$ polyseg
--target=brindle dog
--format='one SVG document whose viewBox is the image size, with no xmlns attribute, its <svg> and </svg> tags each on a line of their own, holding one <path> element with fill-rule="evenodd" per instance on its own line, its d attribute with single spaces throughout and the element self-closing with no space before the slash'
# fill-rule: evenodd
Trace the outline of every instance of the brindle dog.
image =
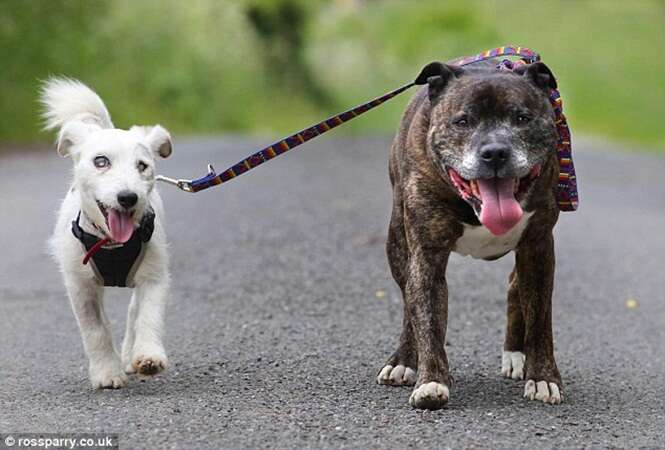
<svg viewBox="0 0 665 450">
<path fill-rule="evenodd" d="M 492 261 L 514 250 L 516 263 L 509 279 L 507 325 L 502 363 L 502 375 L 516 379 L 526 379 L 524 397 L 558 405 L 562 399 L 562 381 L 554 358 L 551 303 L 555 262 L 552 231 L 559 214 L 554 191 L 558 175 L 554 114 L 548 98 L 549 89 L 557 87 L 555 78 L 544 63 L 534 63 L 514 71 L 498 71 L 493 64 L 474 64 L 463 68 L 433 62 L 424 68 L 416 83 L 428 84 L 416 93 L 407 108 L 391 150 L 389 169 L 393 192 L 393 207 L 387 243 L 387 252 L 393 277 L 401 288 L 404 300 L 404 317 L 399 346 L 378 375 L 378 383 L 392 385 L 416 385 L 409 401 L 414 408 L 439 409 L 448 402 L 451 380 L 445 347 L 448 295 L 445 272 L 451 251 Z"/>
</svg>

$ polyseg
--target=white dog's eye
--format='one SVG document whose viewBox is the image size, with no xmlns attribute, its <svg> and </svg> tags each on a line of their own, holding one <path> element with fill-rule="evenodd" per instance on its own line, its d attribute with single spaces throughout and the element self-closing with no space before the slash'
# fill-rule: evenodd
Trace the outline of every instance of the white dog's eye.
<svg viewBox="0 0 665 450">
<path fill-rule="evenodd" d="M 148 165 L 142 161 L 139 161 L 137 164 L 137 168 L 139 172 L 144 172 L 148 167 Z"/>
<path fill-rule="evenodd" d="M 105 156 L 98 156 L 94 158 L 93 162 L 96 168 L 105 168 L 109 166 L 110 166 L 110 160 Z"/>
</svg>

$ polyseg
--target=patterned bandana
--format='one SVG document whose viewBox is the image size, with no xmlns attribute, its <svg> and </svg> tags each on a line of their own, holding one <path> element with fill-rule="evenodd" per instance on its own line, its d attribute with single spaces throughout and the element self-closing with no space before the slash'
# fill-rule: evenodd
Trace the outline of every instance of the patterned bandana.
<svg viewBox="0 0 665 450">
<path fill-rule="evenodd" d="M 555 123 L 558 135 L 557 145 L 556 147 L 559 165 L 559 176 L 556 191 L 558 205 L 561 211 L 573 211 L 577 209 L 579 203 L 575 170 L 572 158 L 571 136 L 566 118 L 563 113 L 563 103 L 558 89 L 550 89 L 549 98 L 555 114 Z M 520 66 L 524 66 L 528 64 L 523 58 L 514 62 L 504 58 L 497 66 L 497 70 L 509 70 L 511 71 Z"/>
</svg>

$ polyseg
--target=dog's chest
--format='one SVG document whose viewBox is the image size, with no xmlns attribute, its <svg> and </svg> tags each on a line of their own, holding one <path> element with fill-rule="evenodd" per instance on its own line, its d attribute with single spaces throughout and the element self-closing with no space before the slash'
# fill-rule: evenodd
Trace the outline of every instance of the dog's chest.
<svg viewBox="0 0 665 450">
<path fill-rule="evenodd" d="M 517 245 L 524 231 L 533 212 L 529 212 L 524 214 L 520 222 L 516 225 L 506 234 L 499 236 L 493 235 L 488 229 L 483 226 L 478 226 L 464 225 L 464 233 L 456 242 L 453 251 L 464 256 L 471 256 L 478 259 L 490 259 L 501 256 L 514 249 Z"/>
</svg>

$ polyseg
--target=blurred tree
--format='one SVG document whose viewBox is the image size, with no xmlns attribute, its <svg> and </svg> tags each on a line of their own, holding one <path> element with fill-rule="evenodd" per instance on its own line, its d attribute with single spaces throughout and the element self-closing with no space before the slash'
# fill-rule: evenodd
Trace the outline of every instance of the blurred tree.
<svg viewBox="0 0 665 450">
<path fill-rule="evenodd" d="M 641 0 L 636 2 L 545 0 L 534 0 L 527 9 L 517 0 L 206 0 L 0 0 L 0 141 L 13 142 L 48 138 L 40 129 L 37 96 L 40 81 L 51 75 L 64 75 L 81 79 L 102 94 L 118 126 L 160 121 L 175 133 L 202 133 L 226 131 L 272 134 L 290 131 L 337 110 L 379 94 L 413 77 L 423 64 L 509 43 L 531 46 L 540 51 L 559 79 L 569 118 L 576 131 L 632 140 L 664 149 L 665 59 L 656 57 L 665 45 L 664 0 Z M 403 96 L 337 132 L 392 132 L 409 96 Z M 496 20 L 506 12 L 510 10 L 510 20 Z"/>
<path fill-rule="evenodd" d="M 305 35 L 311 18 L 324 3 L 319 0 L 249 0 L 246 9 L 247 18 L 260 39 L 260 50 L 266 65 L 265 69 L 271 76 L 277 84 L 288 84 L 291 88 L 302 90 L 304 95 L 308 97 L 317 104 L 324 107 L 331 107 L 334 103 L 331 97 L 316 79 L 304 56 L 305 52 Z"/>
</svg>

